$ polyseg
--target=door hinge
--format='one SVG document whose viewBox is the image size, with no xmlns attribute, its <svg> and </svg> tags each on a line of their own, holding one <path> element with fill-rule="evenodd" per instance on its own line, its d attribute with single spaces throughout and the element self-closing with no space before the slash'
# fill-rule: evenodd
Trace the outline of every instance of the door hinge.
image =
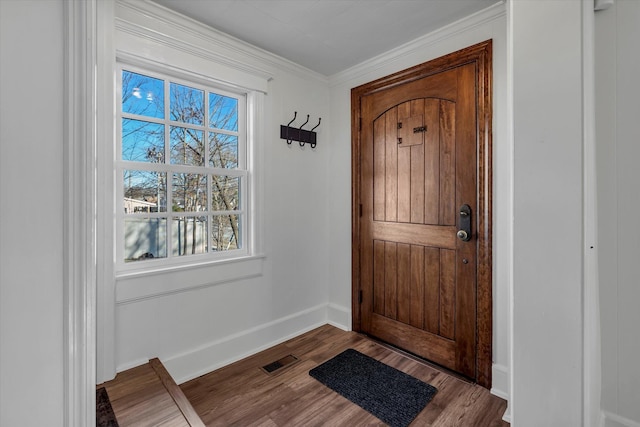
<svg viewBox="0 0 640 427">
<path fill-rule="evenodd" d="M 362 119 L 360 116 L 359 121 L 359 129 L 361 132 L 362 128 Z"/>
<path fill-rule="evenodd" d="M 358 297 L 358 303 L 361 304 L 362 304 L 363 298 L 363 291 L 361 290 L 359 290 Z"/>
<path fill-rule="evenodd" d="M 362 217 L 363 213 L 363 206 L 361 203 L 359 206 L 359 216 Z"/>
</svg>

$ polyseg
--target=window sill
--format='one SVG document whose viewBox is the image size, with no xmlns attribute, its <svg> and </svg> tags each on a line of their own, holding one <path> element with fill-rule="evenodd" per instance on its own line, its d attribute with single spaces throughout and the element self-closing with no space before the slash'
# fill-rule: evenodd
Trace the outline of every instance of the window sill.
<svg viewBox="0 0 640 427">
<path fill-rule="evenodd" d="M 264 255 L 253 255 L 230 259 L 204 262 L 196 264 L 169 266 L 160 266 L 142 271 L 128 272 L 121 272 L 116 275 L 116 304 L 123 304 L 217 285 L 223 283 L 252 278 L 262 275 Z"/>
</svg>

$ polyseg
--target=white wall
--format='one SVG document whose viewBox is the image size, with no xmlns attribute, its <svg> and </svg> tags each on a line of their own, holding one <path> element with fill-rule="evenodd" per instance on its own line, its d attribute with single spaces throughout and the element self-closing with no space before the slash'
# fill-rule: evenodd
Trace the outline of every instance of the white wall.
<svg viewBox="0 0 640 427">
<path fill-rule="evenodd" d="M 122 295 L 142 284 L 126 280 L 116 281 L 115 360 L 118 371 L 141 363 L 150 357 L 159 356 L 178 381 L 183 381 L 321 323 L 329 322 L 348 329 L 351 319 L 351 260 L 350 89 L 360 84 L 488 39 L 494 39 L 494 280 L 494 394 L 508 397 L 508 303 L 511 228 L 511 147 L 507 139 L 506 84 L 506 20 L 504 5 L 497 6 L 330 78 L 330 90 L 327 79 L 244 45 L 236 52 L 213 48 L 214 52 L 272 75 L 266 98 L 265 184 L 265 259 L 259 276 L 237 281 L 218 283 L 185 292 L 150 298 L 127 298 Z M 294 111 L 304 119 L 306 113 L 323 118 L 317 150 L 301 149 L 295 143 L 289 146 L 279 139 L 279 125 L 289 121 Z M 182 20 L 148 4 L 143 6 L 137 3 L 135 8 L 120 3 L 115 14 L 120 21 L 137 22 L 146 27 L 156 25 L 153 20 L 143 21 L 155 13 L 191 25 L 226 44 L 231 42 L 224 34 L 208 31 L 194 22 Z M 116 50 L 128 50 L 135 41 L 120 29 L 120 22 L 116 31 Z M 154 54 L 153 43 L 146 41 L 144 57 L 167 59 L 166 52 Z M 145 8 L 144 16 L 137 16 L 137 7 Z M 245 55 L 246 48 L 259 60 Z M 171 33 L 168 29 L 159 27 L 158 32 Z"/>
<path fill-rule="evenodd" d="M 238 53 L 236 59 L 265 70 L 273 76 L 266 98 L 266 139 L 264 143 L 264 255 L 261 276 L 160 297 L 131 301 L 120 301 L 116 307 L 114 359 L 121 370 L 151 357 L 160 356 L 180 381 L 327 321 L 348 328 L 350 321 L 350 186 L 349 87 L 489 38 L 494 38 L 496 80 L 504 73 L 504 16 L 457 36 L 455 28 L 442 44 L 429 39 L 399 52 L 398 63 L 392 54 L 364 74 L 336 76 L 331 91 L 327 79 L 255 49 L 250 56 Z M 62 234 L 62 156 L 63 8 L 60 2 L 1 1 L 2 50 L 2 156 L 1 278 L 1 396 L 0 424 L 13 425 L 15 417 L 22 416 L 22 425 L 62 424 Z M 322 118 L 316 151 L 287 144 L 279 138 L 279 125 L 288 122 L 293 111 Z M 22 188 L 11 183 L 22 170 L 35 169 L 33 188 L 45 188 L 37 198 L 23 198 Z M 496 86 L 496 143 L 504 139 L 504 87 Z M 505 367 L 506 332 L 498 326 L 495 341 L 497 363 Z M 494 275 L 500 282 L 507 275 L 508 253 L 497 256 Z M 505 292 L 497 291 L 496 296 L 497 325 L 505 325 Z M 29 144 L 7 144 L 7 140 L 37 141 L 43 156 L 30 156 Z M 496 151 L 496 162 L 509 164 L 509 154 L 506 144 Z M 21 229 L 12 226 L 12 220 L 34 217 L 29 228 Z M 508 194 L 508 180 L 496 179 L 496 194 Z M 495 239 L 505 239 L 509 230 L 497 228 Z M 30 126 L 31 116 L 40 112 L 39 127 Z M 27 410 L 35 398 L 41 402 L 38 412 Z M 510 215 L 504 206 L 495 211 L 497 218 Z M 20 200 L 20 211 L 5 201 Z M 26 242 L 39 241 L 37 248 L 23 246 Z M 343 121 L 334 128 L 331 121 L 336 117 Z M 24 98 L 24 88 L 28 88 L 31 98 Z M 508 169 L 498 169 L 497 176 L 507 173 Z M 34 258 L 42 268 L 34 269 Z M 30 372 L 35 380 L 27 381 Z M 35 92 L 39 103 L 33 102 Z"/>
<path fill-rule="evenodd" d="M 514 170 L 513 356 L 512 422 L 518 426 L 582 426 L 582 239 L 583 233 L 582 164 L 582 86 L 581 1 L 540 1 L 510 0 L 511 9 L 513 96 Z"/>
<path fill-rule="evenodd" d="M 351 308 L 351 107 L 350 92 L 352 88 L 376 79 L 486 40 L 493 39 L 493 79 L 494 83 L 493 104 L 494 183 L 493 254 L 494 302 L 493 361 L 493 392 L 505 399 L 508 395 L 508 317 L 509 281 L 511 258 L 511 181 L 512 149 L 507 132 L 506 65 L 506 15 L 504 5 L 498 5 L 453 24 L 392 51 L 331 77 L 331 161 L 333 173 L 330 178 L 332 200 L 329 220 L 333 226 L 330 230 L 331 249 L 329 282 L 330 301 L 338 307 Z"/>
<path fill-rule="evenodd" d="M 258 52 L 255 61 L 274 75 L 267 97 L 265 156 L 265 257 L 262 276 L 163 297 L 118 305 L 119 365 L 125 366 L 145 357 L 168 357 L 182 380 L 205 365 L 201 356 L 212 355 L 214 365 L 328 319 L 347 324 L 350 310 L 350 152 L 348 91 L 351 87 L 493 36 L 495 82 L 506 67 L 504 25 L 500 19 L 447 37 L 393 53 L 329 80 Z M 581 207 L 580 74 L 580 2 L 540 2 L 519 0 L 510 2 L 513 33 L 514 123 L 515 145 L 514 320 L 512 409 L 514 425 L 580 425 L 581 359 L 580 281 L 580 218 L 565 214 Z M 0 351 L 0 425 L 63 426 L 62 192 L 63 7 L 61 1 L 1 0 L 0 5 Z M 637 395 L 607 394 L 607 390 L 634 391 L 633 363 L 637 358 L 637 311 L 631 306 L 638 298 L 630 260 L 623 258 L 622 271 L 615 270 L 615 289 L 603 288 L 603 340 L 614 338 L 619 326 L 623 342 L 614 343 L 618 359 L 628 369 L 610 377 L 611 353 L 603 353 L 603 406 L 637 421 Z M 494 101 L 497 216 L 495 267 L 496 297 L 494 356 L 498 365 L 509 366 L 506 356 L 508 284 L 510 272 L 509 232 L 509 174 L 508 121 L 505 88 L 496 83 Z M 287 123 L 292 111 L 323 117 L 317 151 L 290 146 L 278 138 L 278 124 Z M 632 144 L 619 147 L 617 175 L 603 185 L 633 185 Z M 615 243 L 605 260 L 610 267 L 616 250 L 637 250 L 638 235 L 628 234 Z M 636 86 L 619 83 L 638 75 L 636 63 L 626 62 L 616 89 L 624 102 L 626 91 Z M 628 232 L 626 210 L 617 212 L 606 226 Z M 632 102 L 615 119 L 617 123 L 632 123 L 636 111 Z M 638 140 L 628 137 L 633 129 L 624 126 L 615 134 L 616 142 Z M 627 324 L 608 323 L 613 307 L 629 320 Z M 618 25 L 637 17 L 633 11 L 620 15 Z M 37 197 L 24 197 L 25 188 L 39 189 Z M 30 227 L 19 228 L 13 224 L 27 220 Z M 170 321 L 179 321 L 183 328 L 168 327 Z M 29 148 L 37 142 L 39 155 Z M 32 117 L 38 117 L 38 126 L 32 126 Z M 637 37 L 624 38 L 632 44 Z"/>
<path fill-rule="evenodd" d="M 640 38 L 640 2 L 629 0 L 617 0 L 611 8 L 596 13 L 596 112 L 599 215 L 599 239 L 602 352 L 602 407 L 605 417 L 605 426 L 611 427 L 640 425 L 640 342 L 638 327 L 640 323 L 640 289 L 636 264 L 640 255 L 640 230 L 637 225 L 636 214 L 640 209 L 640 193 L 637 186 L 638 160 L 640 156 L 640 134 L 638 128 L 640 89 L 638 78 L 640 74 L 640 57 L 637 52 Z"/>
<path fill-rule="evenodd" d="M 63 426 L 63 233 L 63 27 L 63 1 L 3 1 L 0 5 L 0 335 L 0 426 Z"/>
<path fill-rule="evenodd" d="M 244 280 L 218 284 L 182 293 L 154 298 L 130 300 L 120 297 L 116 307 L 116 362 L 118 371 L 139 364 L 150 357 L 159 356 L 180 382 L 325 321 L 348 328 L 351 320 L 351 260 L 350 89 L 360 84 L 488 39 L 494 39 L 494 345 L 493 392 L 502 397 L 508 397 L 508 318 L 511 224 L 511 147 L 507 140 L 506 85 L 506 20 L 504 5 L 497 6 L 330 78 L 330 90 L 326 79 L 303 69 L 263 55 L 264 60 L 252 62 L 238 51 L 236 58 L 271 74 L 266 107 L 267 140 L 265 144 L 265 258 L 261 276 Z M 304 119 L 306 113 L 324 118 L 318 134 L 319 142 L 316 150 L 302 149 L 295 144 L 289 146 L 279 139 L 279 125 L 289 121 L 294 110 Z M 226 35 L 214 34 L 217 39 L 226 40 Z M 116 15 L 126 15 L 132 11 L 117 11 Z"/>
<path fill-rule="evenodd" d="M 327 238 L 331 226 L 328 213 L 333 198 L 328 189 L 333 169 L 329 166 L 330 142 L 329 92 L 327 78 L 167 11 L 150 3 L 132 2 L 116 4 L 115 50 L 129 54 L 138 54 L 149 60 L 178 65 L 182 68 L 199 68 L 203 65 L 202 57 L 208 55 L 214 64 L 218 58 L 222 66 L 240 67 L 230 78 L 243 73 L 264 80 L 267 93 L 264 97 L 264 138 L 258 141 L 263 158 L 263 179 L 259 180 L 263 203 L 261 217 L 263 227 L 262 258 L 197 270 L 187 270 L 168 279 L 195 288 L 156 296 L 137 295 L 137 289 L 156 286 L 170 276 L 124 277 L 116 280 L 115 343 L 115 364 L 118 371 L 143 363 L 151 357 L 159 357 L 177 381 L 181 382 L 329 321 L 327 284 L 329 271 L 330 242 Z M 321 126 L 316 129 L 318 139 L 317 148 L 302 147 L 296 142 L 290 145 L 280 138 L 280 125 L 290 122 L 295 110 L 299 115 L 294 125 L 302 125 L 308 113 L 311 117 L 307 129 L 314 126 L 322 116 Z M 191 56 L 185 48 L 178 52 L 162 46 L 161 38 L 183 39 L 197 48 Z M 151 37 L 139 37 L 136 25 L 155 32 Z M 340 318 L 336 323 L 346 329 L 349 325 Z M 221 280 L 222 277 L 241 277 L 237 280 Z M 181 63 L 172 61 L 179 55 Z"/>
</svg>

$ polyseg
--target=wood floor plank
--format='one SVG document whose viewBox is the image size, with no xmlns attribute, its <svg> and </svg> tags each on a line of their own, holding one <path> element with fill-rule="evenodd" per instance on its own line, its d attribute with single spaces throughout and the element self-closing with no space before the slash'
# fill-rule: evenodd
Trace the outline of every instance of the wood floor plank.
<svg viewBox="0 0 640 427">
<path fill-rule="evenodd" d="M 158 377 L 169 394 L 188 423 L 189 427 L 204 427 L 203 423 L 182 391 L 177 385 L 164 366 L 157 357 L 149 361 L 149 364 L 156 373 Z"/>
</svg>

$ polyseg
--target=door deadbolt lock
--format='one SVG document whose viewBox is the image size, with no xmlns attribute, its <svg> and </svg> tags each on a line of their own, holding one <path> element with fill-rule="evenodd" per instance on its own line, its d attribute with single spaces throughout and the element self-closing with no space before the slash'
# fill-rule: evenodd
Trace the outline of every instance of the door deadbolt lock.
<svg viewBox="0 0 640 427">
<path fill-rule="evenodd" d="M 459 230 L 457 233 L 457 237 L 461 240 L 466 242 L 471 239 L 471 209 L 468 204 L 464 204 L 460 209 L 459 214 Z"/>
</svg>

